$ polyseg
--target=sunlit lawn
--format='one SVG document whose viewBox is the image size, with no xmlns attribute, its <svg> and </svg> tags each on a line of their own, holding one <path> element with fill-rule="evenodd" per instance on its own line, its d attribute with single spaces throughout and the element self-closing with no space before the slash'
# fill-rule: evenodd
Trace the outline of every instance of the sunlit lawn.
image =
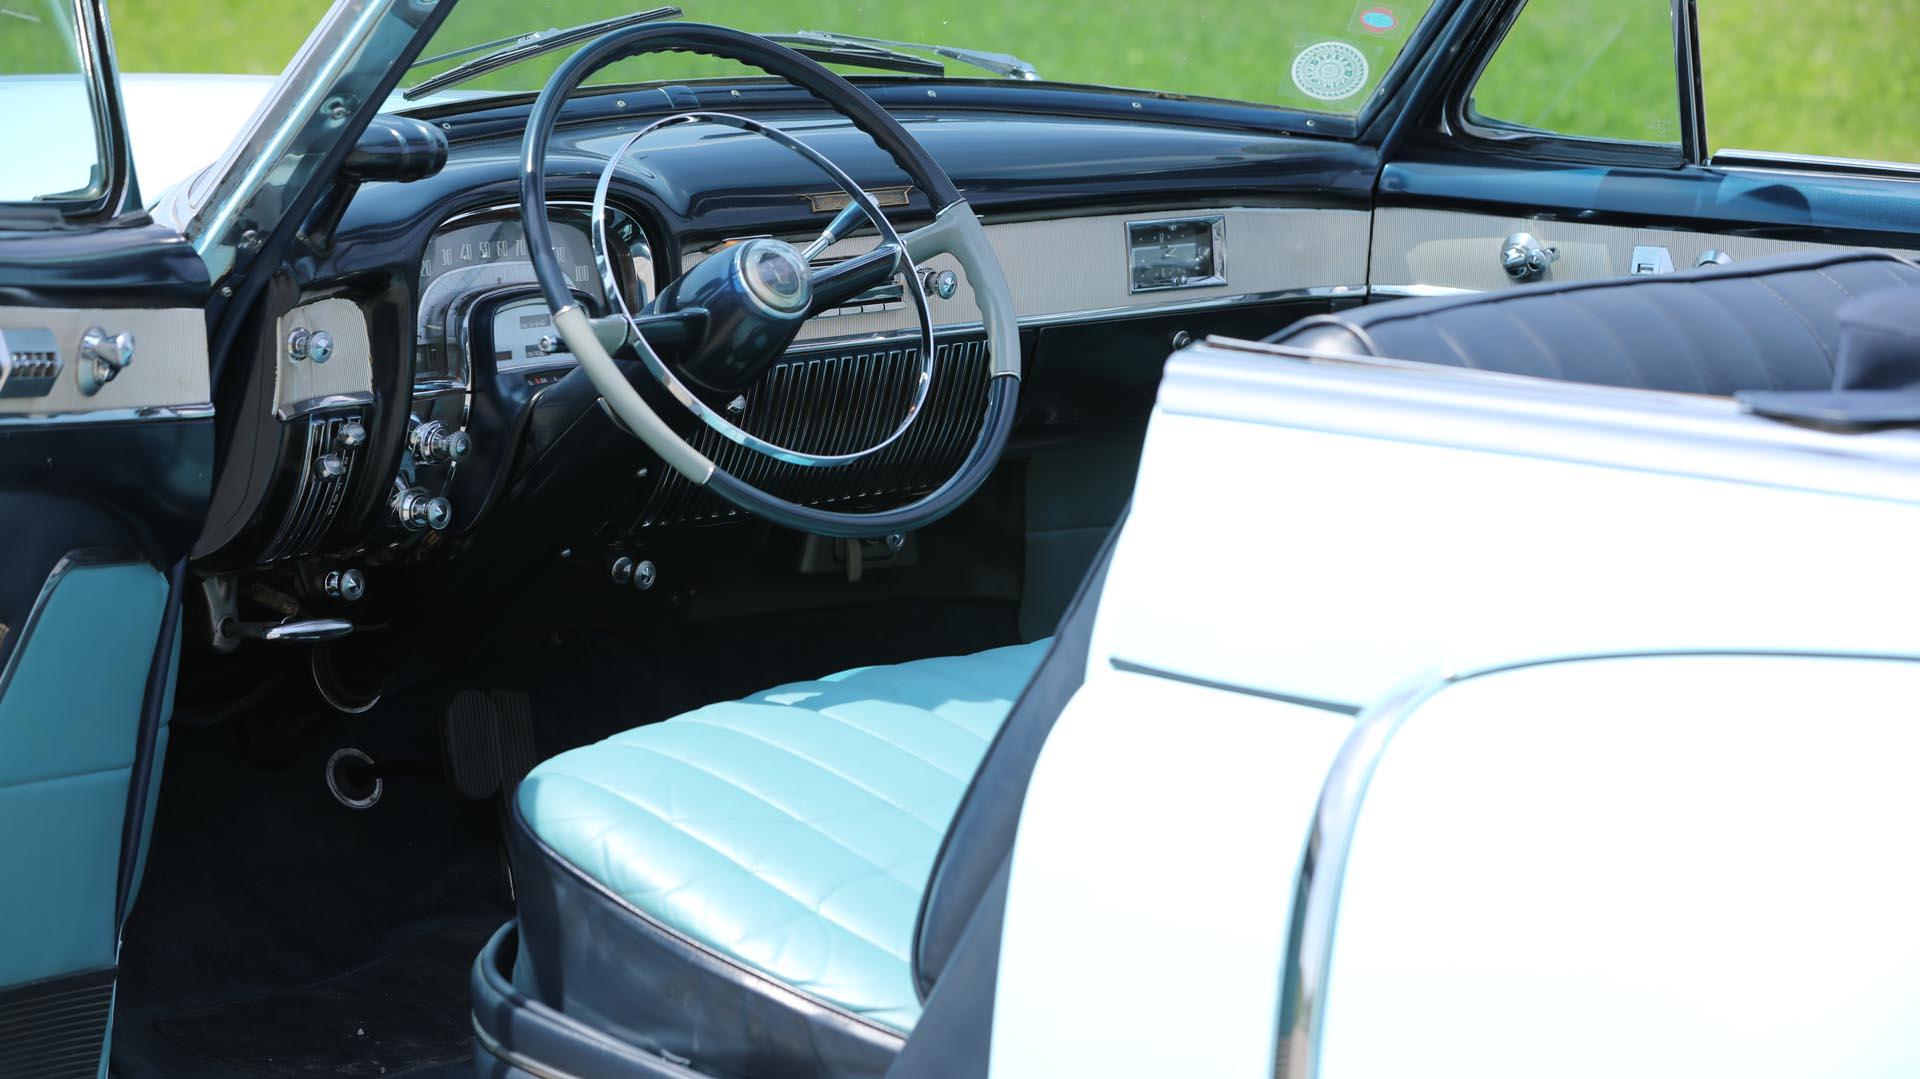
<svg viewBox="0 0 1920 1079">
<path fill-rule="evenodd" d="M 919 0 L 682 0 L 688 17 L 756 30 L 831 29 L 1015 53 L 1035 63 L 1046 77 L 1296 105 L 1308 103 L 1290 85 L 1288 63 L 1303 45 L 1333 37 L 1354 38 L 1355 0 L 965 0 L 935 4 Z M 1920 36 L 1920 0 L 1700 0 L 1710 133 L 1714 146 L 1920 161 L 1920 69 L 1912 45 Z M 316 0 L 117 0 L 110 8 L 124 70 L 278 72 L 326 5 Z M 1551 121 L 1606 129 L 1637 109 L 1662 111 L 1672 83 L 1657 51 L 1629 31 L 1608 37 L 1633 4 L 1668 10 L 1667 0 L 1536 0 L 1527 17 L 1572 38 L 1591 62 L 1574 69 L 1547 57 L 1516 80 Z M 461 0 L 441 36 L 466 43 L 638 9 L 612 0 Z M 700 70 L 690 57 L 651 57 L 620 70 L 622 78 L 686 77 Z M 524 85 L 544 75 L 546 66 L 499 75 L 499 85 Z M 1429 0 L 1395 0 L 1387 5 L 1407 16 L 1427 8 Z M 950 61 L 952 74 L 980 74 Z"/>
</svg>

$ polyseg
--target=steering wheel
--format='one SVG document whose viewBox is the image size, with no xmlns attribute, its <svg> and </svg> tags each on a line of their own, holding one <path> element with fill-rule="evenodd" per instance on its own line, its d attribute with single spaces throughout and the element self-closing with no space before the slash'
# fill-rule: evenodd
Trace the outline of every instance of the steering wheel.
<svg viewBox="0 0 1920 1079">
<path fill-rule="evenodd" d="M 745 32 L 705 24 L 657 22 L 616 30 L 586 45 L 553 73 L 530 112 L 521 161 L 521 207 L 532 263 L 556 330 L 614 414 L 672 468 L 745 510 L 794 529 L 840 538 L 862 538 L 917 529 L 951 512 L 977 489 L 998 461 L 1012 427 L 1020 377 L 1020 344 L 1011 292 L 981 224 L 950 179 L 930 155 L 894 118 L 852 84 L 790 49 Z M 746 117 L 702 110 L 677 113 L 643 127 L 610 154 L 595 193 L 593 235 L 596 259 L 617 313 L 595 320 L 582 309 L 555 253 L 548 222 L 544 164 L 549 142 L 567 98 L 593 73 L 619 60 L 661 51 L 692 52 L 746 63 L 808 90 L 867 134 L 896 161 L 937 210 L 933 222 L 901 236 L 862 187 L 828 159 L 790 136 Z M 843 190 L 851 201 L 804 251 L 777 239 L 748 240 L 709 257 L 657 293 L 638 313 L 630 310 L 615 280 L 605 241 L 605 201 L 618 161 L 641 138 L 664 127 L 696 122 L 719 123 L 766 137 L 820 166 Z M 895 442 L 911 429 L 932 383 L 935 355 L 931 313 L 914 270 L 916 263 L 943 252 L 957 259 L 971 285 L 987 331 L 991 365 L 983 420 L 965 460 L 944 484 L 907 505 L 870 514 L 834 511 L 792 503 L 741 480 L 700 453 L 655 412 L 614 361 L 615 352 L 635 359 L 701 422 L 741 446 L 792 465 L 822 469 L 856 462 Z M 706 404 L 688 383 L 712 392 L 733 393 L 750 386 L 784 353 L 806 320 L 902 273 L 920 320 L 920 365 L 911 402 L 899 426 L 885 440 L 851 453 L 825 455 L 779 446 L 742 430 Z M 881 239 L 874 251 L 816 268 L 811 259 L 859 227 L 863 219 L 879 230 Z M 676 360 L 670 366 L 655 346 L 667 347 Z"/>
</svg>

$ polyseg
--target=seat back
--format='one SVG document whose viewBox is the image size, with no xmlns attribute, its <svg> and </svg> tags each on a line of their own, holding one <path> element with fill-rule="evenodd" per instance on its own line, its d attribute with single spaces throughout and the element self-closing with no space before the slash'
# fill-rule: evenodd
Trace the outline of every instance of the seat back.
<svg viewBox="0 0 1920 1079">
<path fill-rule="evenodd" d="M 1399 359 L 1614 386 L 1720 395 L 1746 390 L 1822 390 L 1830 387 L 1841 334 L 1838 310 L 1856 296 L 1892 288 L 1913 290 L 1920 303 L 1920 267 L 1882 251 L 1848 251 L 1780 256 L 1668 275 L 1528 286 L 1500 292 L 1391 302 L 1301 321 L 1268 341 L 1309 350 Z"/>
</svg>

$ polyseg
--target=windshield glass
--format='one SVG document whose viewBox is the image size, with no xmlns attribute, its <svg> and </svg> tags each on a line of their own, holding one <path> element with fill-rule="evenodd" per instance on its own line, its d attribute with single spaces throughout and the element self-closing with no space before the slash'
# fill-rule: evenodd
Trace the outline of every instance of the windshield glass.
<svg viewBox="0 0 1920 1079">
<path fill-rule="evenodd" d="M 822 31 L 1014 56 L 1032 66 L 1043 81 L 1156 92 L 1351 115 L 1363 108 L 1435 0 L 1185 0 L 1112 0 L 1091 6 L 1077 0 L 974 0 L 953 4 L 818 0 L 799 6 L 788 0 L 679 0 L 685 19 L 769 34 Z M 637 5 L 609 0 L 461 0 L 422 54 L 431 58 L 500 39 L 630 13 Z M 700 57 L 654 54 L 611 66 L 593 81 L 631 83 L 759 74 L 740 66 Z M 507 92 L 537 90 L 572 47 L 463 83 L 461 90 Z M 944 65 L 946 78 L 990 79 L 1002 77 L 960 59 L 914 50 L 900 50 Z M 417 68 L 403 84 L 411 85 L 469 59 L 473 55 Z M 852 66 L 838 66 L 842 74 L 903 76 Z"/>
<path fill-rule="evenodd" d="M 15 151 L 0 174 L 0 201 L 83 200 L 99 196 L 105 181 L 98 111 L 88 65 L 82 54 L 81 8 L 71 0 L 0 0 L 0 118 L 0 123 Z"/>
</svg>

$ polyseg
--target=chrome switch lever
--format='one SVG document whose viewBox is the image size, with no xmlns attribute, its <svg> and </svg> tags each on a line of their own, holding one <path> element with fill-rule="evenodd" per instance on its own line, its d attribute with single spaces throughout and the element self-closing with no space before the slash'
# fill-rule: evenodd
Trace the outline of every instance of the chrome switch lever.
<svg viewBox="0 0 1920 1079">
<path fill-rule="evenodd" d="M 278 623 L 249 623 L 228 619 L 222 623 L 221 635 L 231 638 L 293 643 L 309 643 L 330 640 L 349 635 L 354 631 L 354 623 L 339 619 L 317 619 L 291 620 Z"/>
<path fill-rule="evenodd" d="M 133 362 L 135 351 L 135 341 L 132 333 L 122 332 L 111 336 L 100 326 L 92 326 L 84 332 L 81 339 L 76 374 L 79 387 L 83 395 L 92 396 Z"/>
</svg>

